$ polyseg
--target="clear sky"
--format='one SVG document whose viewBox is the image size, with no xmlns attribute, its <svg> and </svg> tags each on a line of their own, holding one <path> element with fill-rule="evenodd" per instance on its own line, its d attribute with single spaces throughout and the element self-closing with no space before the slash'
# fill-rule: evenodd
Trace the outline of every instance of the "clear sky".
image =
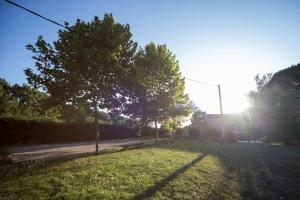
<svg viewBox="0 0 300 200">
<path fill-rule="evenodd" d="M 158 43 L 165 43 L 178 58 L 183 75 L 189 78 L 211 83 L 221 84 L 224 110 L 225 113 L 241 111 L 246 105 L 246 92 L 256 87 L 253 78 L 257 73 L 275 72 L 290 65 L 300 63 L 300 0 L 264 0 L 252 1 L 236 0 L 232 1 L 226 0 L 193 0 L 87 0 L 25 0 L 13 0 L 18 3 L 56 21 L 63 23 L 65 21 L 73 24 L 77 18 L 84 20 L 91 20 L 96 15 L 102 18 L 105 13 L 113 13 L 117 22 L 130 24 L 134 39 L 143 46 L 151 41 Z M 26 83 L 26 79 L 22 69 L 29 67 L 34 67 L 30 52 L 25 49 L 25 44 L 34 43 L 39 35 L 43 35 L 48 42 L 56 40 L 59 27 L 30 14 L 1 0 L 0 8 L 0 76 L 11 83 Z M 218 113 L 219 109 L 217 87 L 197 84 L 186 80 L 186 91 L 197 106 L 209 113 Z"/>
</svg>

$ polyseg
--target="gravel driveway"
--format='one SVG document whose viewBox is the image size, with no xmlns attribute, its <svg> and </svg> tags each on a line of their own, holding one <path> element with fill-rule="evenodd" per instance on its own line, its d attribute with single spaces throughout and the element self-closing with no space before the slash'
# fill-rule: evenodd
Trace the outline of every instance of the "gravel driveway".
<svg viewBox="0 0 300 200">
<path fill-rule="evenodd" d="M 45 159 L 62 157 L 71 155 L 82 154 L 90 153 L 95 152 L 95 141 L 89 142 L 72 143 L 64 144 L 53 144 L 22 146 L 7 148 L 10 153 L 10 157 L 13 162 L 17 162 L 33 160 Z M 123 146 L 139 144 L 151 144 L 155 143 L 155 139 L 139 139 L 133 138 L 135 139 L 127 139 L 111 140 L 99 141 L 99 151 L 110 149 L 119 149 L 123 148 Z"/>
</svg>

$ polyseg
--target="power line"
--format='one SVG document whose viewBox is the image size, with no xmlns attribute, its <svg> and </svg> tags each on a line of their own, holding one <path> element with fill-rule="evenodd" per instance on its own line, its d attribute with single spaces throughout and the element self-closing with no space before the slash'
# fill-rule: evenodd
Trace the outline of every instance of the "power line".
<svg viewBox="0 0 300 200">
<path fill-rule="evenodd" d="M 71 31 L 72 30 L 68 27 L 55 21 L 41 15 L 35 12 L 20 5 L 9 0 L 3 0 L 6 1 L 8 3 L 9 3 L 28 12 L 30 12 L 30 13 L 39 17 L 52 23 L 59 26 L 69 30 Z"/>
<path fill-rule="evenodd" d="M 184 77 L 185 79 L 193 82 L 205 85 L 213 86 L 217 86 L 218 84 L 209 83 L 205 82 L 192 79 L 188 78 L 189 77 Z"/>
<path fill-rule="evenodd" d="M 219 102 L 220 110 L 220 114 L 223 115 L 222 97 L 221 96 L 221 85 L 219 84 L 214 84 L 200 81 L 192 79 L 185 77 L 184 78 L 186 79 L 194 82 L 196 83 L 212 86 L 217 86 L 218 88 Z M 225 138 L 224 125 L 223 123 L 222 125 L 222 136 L 223 140 Z"/>
<path fill-rule="evenodd" d="M 69 30 L 71 31 L 71 29 L 70 28 L 55 21 L 43 16 L 42 15 L 37 13 L 38 12 L 33 11 L 22 6 L 9 0 L 4 0 L 4 1 L 24 10 L 32 14 L 41 18 L 54 24 Z M 214 84 L 205 82 L 192 79 L 191 79 L 187 77 L 183 77 L 186 79 L 193 82 L 200 84 L 208 85 L 213 86 L 217 86 L 217 84 Z"/>
<path fill-rule="evenodd" d="M 9 0 L 3 0 L 10 4 L 22 9 L 32 14 L 41 18 L 54 24 L 64 28 L 70 31 L 73 31 L 70 28 L 55 21 L 41 15 L 35 12 L 20 5 Z M 222 103 L 221 96 L 220 85 L 205 82 L 192 79 L 186 77 L 184 78 L 188 80 L 197 83 L 207 85 L 214 86 L 218 86 L 219 99 L 220 103 L 220 110 L 221 114 L 223 114 Z M 222 135 L 224 139 L 224 125 L 222 128 Z M 97 149 L 96 151 L 98 151 Z"/>
</svg>

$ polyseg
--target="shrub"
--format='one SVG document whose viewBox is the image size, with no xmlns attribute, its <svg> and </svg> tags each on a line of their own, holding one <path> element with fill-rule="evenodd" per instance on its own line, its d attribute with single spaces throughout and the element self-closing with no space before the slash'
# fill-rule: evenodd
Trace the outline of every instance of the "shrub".
<svg viewBox="0 0 300 200">
<path fill-rule="evenodd" d="M 159 130 L 159 137 L 164 138 L 171 138 L 172 137 L 172 133 L 167 129 L 161 128 Z"/>
<path fill-rule="evenodd" d="M 213 141 L 221 139 L 220 138 L 221 134 L 220 130 L 218 130 L 215 128 L 206 128 L 202 131 L 201 132 L 201 139 L 204 140 L 213 140 Z"/>
<path fill-rule="evenodd" d="M 141 136 L 146 137 L 154 137 L 155 135 L 155 129 L 154 129 L 150 127 L 142 127 L 141 130 Z"/>
<path fill-rule="evenodd" d="M 191 139 L 200 139 L 200 129 L 196 127 L 193 127 L 193 126 L 189 128 L 188 133 L 188 138 Z"/>
<path fill-rule="evenodd" d="M 225 139 L 226 141 L 233 142 L 237 141 L 237 140 L 235 136 L 234 129 L 232 128 L 229 128 L 225 129 Z"/>
<path fill-rule="evenodd" d="M 183 128 L 178 128 L 175 130 L 174 137 L 175 139 L 179 139 L 184 137 L 185 132 Z"/>
<path fill-rule="evenodd" d="M 0 139 L 0 145 L 26 144 L 29 143 L 60 143 L 73 142 L 90 141 L 95 140 L 95 127 L 93 123 L 60 123 L 40 121 L 30 121 L 20 120 L 4 119 L 0 119 Z M 99 125 L 100 139 L 127 138 L 137 137 L 136 129 L 129 128 L 123 125 Z"/>
<path fill-rule="evenodd" d="M 156 132 L 155 128 L 149 127 L 143 127 L 141 130 L 141 136 L 146 137 L 154 137 L 156 136 Z M 167 129 L 161 128 L 158 130 L 158 134 L 159 138 L 168 138 L 172 137 L 172 135 Z"/>
</svg>

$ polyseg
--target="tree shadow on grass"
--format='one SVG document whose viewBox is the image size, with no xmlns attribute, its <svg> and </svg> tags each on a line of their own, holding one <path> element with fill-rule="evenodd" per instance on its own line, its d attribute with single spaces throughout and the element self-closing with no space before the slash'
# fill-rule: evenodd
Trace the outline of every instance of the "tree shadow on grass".
<svg viewBox="0 0 300 200">
<path fill-rule="evenodd" d="M 49 167 L 53 167 L 61 165 L 67 162 L 76 161 L 74 160 L 85 158 L 96 156 L 99 156 L 105 154 L 110 154 L 132 150 L 130 149 L 123 148 L 121 149 L 110 149 L 101 151 L 100 153 L 96 155 L 95 152 L 80 153 L 67 155 L 62 157 L 53 157 L 46 159 L 31 160 L 27 160 L 19 162 L 13 163 L 15 162 L 11 162 L 0 165 L 0 181 L 4 181 L 13 177 L 16 177 L 21 176 L 26 173 L 31 173 L 35 174 L 42 173 L 42 170 Z M 58 155 L 65 152 L 56 152 L 57 156 Z"/>
<path fill-rule="evenodd" d="M 116 148 L 101 150 L 98 155 L 93 152 L 77 153 L 61 156 L 61 154 L 65 154 L 67 152 L 61 151 L 56 152 L 55 155 L 51 152 L 54 156 L 44 159 L 38 159 L 26 160 L 18 162 L 14 162 L 10 160 L 4 163 L 0 163 L 0 181 L 4 181 L 13 177 L 17 177 L 21 176 L 26 173 L 30 174 L 34 174 L 43 173 L 43 169 L 50 167 L 58 166 L 68 162 L 74 161 L 78 159 L 85 158 L 107 154 L 111 154 L 118 153 L 124 151 L 129 151 L 137 149 L 141 149 L 151 147 L 156 147 L 158 144 L 145 144 L 143 145 L 132 145 L 119 148 Z M 46 157 L 47 151 L 46 153 L 34 154 L 42 157 Z M 163 141 L 159 146 L 164 144 Z M 75 169 L 79 169 L 78 167 Z"/>
<path fill-rule="evenodd" d="M 300 197 L 300 148 L 295 146 L 282 146 L 259 144 L 237 143 L 202 142 L 187 140 L 181 140 L 170 144 L 158 146 L 157 148 L 164 148 L 195 153 L 203 152 L 209 155 L 216 156 L 221 162 L 226 174 L 222 177 L 222 182 L 229 182 L 231 181 L 239 187 L 233 190 L 238 192 L 241 199 L 299 199 Z M 233 188 L 230 186 L 220 184 L 220 191 L 224 191 L 226 194 L 231 195 L 230 192 Z"/>
<path fill-rule="evenodd" d="M 205 153 L 203 154 L 202 154 L 192 161 L 191 162 L 186 164 L 180 168 L 175 171 L 171 174 L 160 181 L 156 183 L 156 184 L 149 188 L 141 194 L 138 195 L 133 197 L 132 200 L 138 200 L 152 197 L 155 193 L 172 181 L 176 179 L 180 174 L 182 174 L 190 168 L 196 164 L 203 159 L 206 155 Z"/>
</svg>

